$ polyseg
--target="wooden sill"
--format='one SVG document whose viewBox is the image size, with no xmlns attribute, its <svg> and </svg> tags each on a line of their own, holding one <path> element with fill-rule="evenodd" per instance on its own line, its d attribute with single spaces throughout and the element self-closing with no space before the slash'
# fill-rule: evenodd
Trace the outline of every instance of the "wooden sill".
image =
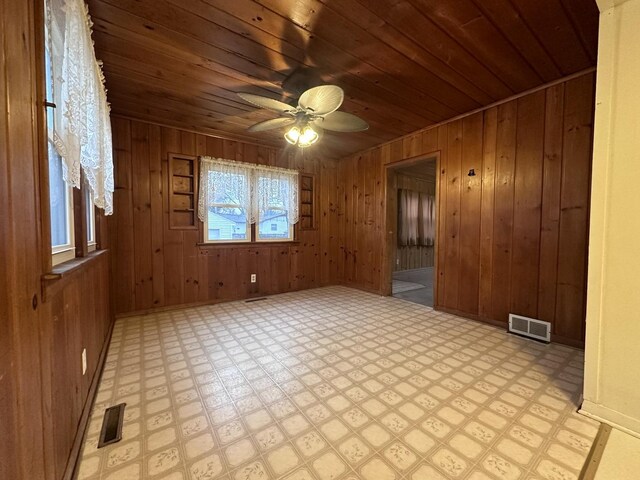
<svg viewBox="0 0 640 480">
<path fill-rule="evenodd" d="M 198 247 L 207 249 L 212 248 L 212 249 L 227 248 L 256 248 L 268 246 L 276 247 L 293 246 L 298 246 L 301 242 L 294 240 L 292 241 L 284 241 L 262 242 L 236 242 L 214 243 L 208 243 L 200 242 L 196 244 Z"/>
<path fill-rule="evenodd" d="M 57 265 L 52 268 L 51 272 L 41 275 L 42 289 L 42 299 L 44 303 L 48 297 L 54 295 L 66 284 L 68 279 L 74 276 L 76 273 L 81 271 L 100 257 L 107 254 L 107 250 L 96 250 L 83 257 L 79 257 Z"/>
</svg>

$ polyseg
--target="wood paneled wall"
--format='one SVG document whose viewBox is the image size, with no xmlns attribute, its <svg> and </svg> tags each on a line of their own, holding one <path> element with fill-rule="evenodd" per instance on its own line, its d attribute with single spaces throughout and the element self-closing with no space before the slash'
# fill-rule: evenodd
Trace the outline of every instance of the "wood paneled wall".
<svg viewBox="0 0 640 480">
<path fill-rule="evenodd" d="M 81 432 L 81 420 L 90 406 L 89 386 L 97 376 L 99 355 L 103 348 L 111 321 L 109 306 L 108 262 L 106 253 L 99 253 L 67 270 L 61 278 L 53 277 L 43 286 L 43 274 L 50 273 L 43 260 L 51 254 L 44 233 L 48 226 L 48 214 L 42 212 L 40 191 L 47 192 L 40 166 L 47 158 L 41 154 L 39 123 L 43 114 L 43 95 L 39 94 L 38 59 L 44 60 L 39 44 L 38 17 L 43 8 L 40 1 L 0 0 L 0 163 L 0 320 L 0 479 L 62 479 L 68 465 L 73 466 Z M 87 347 L 88 367 L 86 375 L 82 375 L 81 350 Z"/>
<path fill-rule="evenodd" d="M 395 256 L 396 259 L 393 270 L 398 271 L 434 266 L 434 256 L 435 250 L 433 246 L 418 246 L 412 245 L 403 246 L 397 245 Z M 401 189 L 411 190 L 431 195 L 435 195 L 435 179 L 428 179 L 398 172 L 395 174 L 396 200 L 397 198 L 397 192 Z M 397 206 L 391 207 L 397 210 Z"/>
<path fill-rule="evenodd" d="M 554 336 L 559 341 L 580 345 L 584 338 L 585 292 L 594 99 L 594 74 L 590 73 L 434 128 L 429 128 L 398 140 L 347 158 L 339 163 L 340 219 L 339 231 L 342 257 L 338 274 L 343 283 L 382 293 L 386 292 L 387 273 L 382 256 L 389 228 L 385 223 L 384 165 L 439 151 L 437 270 L 436 307 L 487 321 L 506 323 L 509 311 L 552 322 Z M 473 167 L 477 175 L 466 175 Z"/>
<path fill-rule="evenodd" d="M 46 478 L 53 479 L 69 478 L 78 454 L 84 426 L 87 420 L 100 372 L 102 355 L 106 354 L 107 342 L 113 318 L 110 312 L 109 285 L 109 251 L 100 250 L 83 259 L 72 261 L 82 264 L 66 272 L 59 278 L 45 283 L 44 291 L 45 299 L 40 314 L 43 321 L 40 328 L 42 373 L 43 381 L 44 435 L 47 473 Z M 87 349 L 87 373 L 83 376 L 81 368 L 82 350 Z"/>
<path fill-rule="evenodd" d="M 336 232 L 330 227 L 337 223 L 336 201 L 337 197 L 335 161 L 317 159 L 297 150 L 286 151 L 223 139 L 123 118 L 114 117 L 112 121 L 115 149 L 116 189 L 114 203 L 114 216 L 110 220 L 114 302 L 115 312 L 120 314 L 178 305 L 231 300 L 315 287 L 333 283 L 337 276 L 338 245 Z M 170 153 L 199 156 L 204 155 L 234 160 L 292 168 L 315 175 L 317 183 L 318 218 L 316 230 L 298 231 L 296 243 L 199 246 L 203 239 L 202 222 L 198 230 L 170 230 L 168 222 L 168 157 Z M 257 273 L 257 283 L 250 284 L 251 273 Z"/>
<path fill-rule="evenodd" d="M 34 13 L 32 2 L 0 0 L 0 120 L 0 235 L 0 399 L 2 403 L 0 410 L 0 479 L 44 478 L 44 463 L 42 430 L 43 418 L 41 405 L 42 393 L 39 348 L 40 256 L 41 243 L 39 229 L 33 224 L 39 213 L 38 186 L 38 162 L 37 131 L 33 115 L 33 107 L 35 100 L 35 74 L 33 60 L 35 53 Z"/>
</svg>

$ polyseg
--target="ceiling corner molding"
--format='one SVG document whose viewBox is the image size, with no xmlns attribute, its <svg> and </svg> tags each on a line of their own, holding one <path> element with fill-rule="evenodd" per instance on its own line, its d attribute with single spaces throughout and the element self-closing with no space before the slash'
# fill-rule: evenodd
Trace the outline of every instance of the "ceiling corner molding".
<svg viewBox="0 0 640 480">
<path fill-rule="evenodd" d="M 187 127 L 164 122 L 149 120 L 119 113 L 111 113 L 111 117 L 119 118 L 154 125 L 161 127 L 179 130 L 192 133 L 218 138 L 224 140 L 239 142 L 265 147 L 277 149 L 282 149 L 283 147 L 279 142 L 255 139 L 255 137 L 247 136 L 225 132 L 206 127 Z"/>
</svg>

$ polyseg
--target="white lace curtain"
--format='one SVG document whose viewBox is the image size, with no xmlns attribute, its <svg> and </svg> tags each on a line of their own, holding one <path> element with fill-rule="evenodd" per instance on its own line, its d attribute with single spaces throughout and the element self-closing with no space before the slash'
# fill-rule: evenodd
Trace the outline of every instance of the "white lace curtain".
<svg viewBox="0 0 640 480">
<path fill-rule="evenodd" d="M 402 246 L 416 245 L 421 246 L 433 246 L 435 234 L 435 200 L 434 196 L 410 190 L 402 189 L 399 191 L 398 204 L 398 243 Z"/>
<path fill-rule="evenodd" d="M 91 34 L 92 25 L 84 0 L 47 0 L 47 17 L 48 47 L 51 54 L 51 64 L 53 92 L 53 102 L 56 106 L 53 129 L 53 142 L 63 161 L 64 179 L 71 186 L 80 188 L 81 169 L 90 187 L 93 203 L 110 215 L 114 206 L 112 200 L 114 188 L 111 125 L 101 65 L 96 59 Z"/>
<path fill-rule="evenodd" d="M 209 207 L 215 205 L 222 205 L 235 206 L 246 213 L 248 222 L 252 224 L 258 222 L 259 217 L 264 217 L 269 210 L 281 210 L 286 212 L 288 222 L 293 225 L 299 221 L 298 190 L 298 172 L 294 170 L 252 164 L 208 157 L 200 157 L 200 174 L 198 208 L 198 215 L 201 221 L 205 221 Z"/>
</svg>

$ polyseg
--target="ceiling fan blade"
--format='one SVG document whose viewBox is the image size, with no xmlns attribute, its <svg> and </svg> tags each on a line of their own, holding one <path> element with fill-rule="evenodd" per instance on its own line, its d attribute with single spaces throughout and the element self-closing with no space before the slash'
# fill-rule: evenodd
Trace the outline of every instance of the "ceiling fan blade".
<svg viewBox="0 0 640 480">
<path fill-rule="evenodd" d="M 316 120 L 317 124 L 323 128 L 323 129 L 340 132 L 357 132 L 366 130 L 370 127 L 364 120 L 352 114 L 339 111 L 335 111 L 320 119 Z"/>
<path fill-rule="evenodd" d="M 301 107 L 311 111 L 315 115 L 326 115 L 338 109 L 341 105 L 344 99 L 344 92 L 340 87 L 333 85 L 324 85 L 309 89 L 303 93 L 299 100 L 299 104 Z"/>
<path fill-rule="evenodd" d="M 248 131 L 252 132 L 256 132 L 265 131 L 278 128 L 287 126 L 292 125 L 296 122 L 296 118 L 290 118 L 284 117 L 280 118 L 272 119 L 260 122 L 253 125 L 248 128 Z"/>
<path fill-rule="evenodd" d="M 294 107 L 280 101 L 266 97 L 252 94 L 248 93 L 237 93 L 241 98 L 250 103 L 259 107 L 277 112 L 281 114 L 289 111 L 294 110 Z"/>
</svg>

